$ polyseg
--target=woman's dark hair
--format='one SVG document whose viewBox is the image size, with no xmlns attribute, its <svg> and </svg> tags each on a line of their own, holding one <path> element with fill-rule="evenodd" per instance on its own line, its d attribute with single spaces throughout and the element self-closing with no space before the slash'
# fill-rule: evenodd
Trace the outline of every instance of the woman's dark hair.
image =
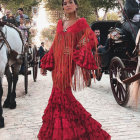
<svg viewBox="0 0 140 140">
<path fill-rule="evenodd" d="M 76 5 L 78 6 L 78 1 L 77 0 L 73 0 Z M 64 0 L 62 0 L 62 5 L 63 7 Z"/>
</svg>

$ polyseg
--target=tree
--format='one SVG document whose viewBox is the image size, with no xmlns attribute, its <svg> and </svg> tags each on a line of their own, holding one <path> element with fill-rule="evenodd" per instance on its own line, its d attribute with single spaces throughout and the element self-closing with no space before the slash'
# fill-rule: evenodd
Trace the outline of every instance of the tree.
<svg viewBox="0 0 140 140">
<path fill-rule="evenodd" d="M 29 15 L 31 15 L 31 11 L 32 7 L 33 6 L 37 5 L 40 1 L 41 3 L 41 0 L 0 0 L 0 2 L 4 7 L 5 9 L 9 9 L 13 12 L 12 13 L 16 14 L 18 8 L 23 8 L 26 14 L 27 13 Z"/>
<path fill-rule="evenodd" d="M 87 1 L 83 0 L 79 0 L 78 13 L 80 17 L 85 17 L 90 24 L 91 22 L 91 20 L 99 20 L 99 9 L 101 9 L 102 8 L 105 12 L 105 16 L 104 14 L 103 20 L 106 19 L 107 13 L 110 10 L 108 9 L 112 9 L 116 7 L 119 7 L 118 1 L 119 0 L 86 0 Z M 46 6 L 48 10 L 53 11 L 58 11 L 59 15 L 61 15 L 62 11 L 62 0 L 46 0 L 47 2 Z M 119 1 L 124 2 L 124 0 L 120 0 Z M 56 20 L 56 17 L 55 18 Z"/>
<path fill-rule="evenodd" d="M 94 9 L 94 11 L 96 15 L 96 19 L 99 20 L 99 16 L 98 12 L 99 14 L 99 9 L 103 8 L 102 9 L 106 12 L 105 13 L 103 17 L 103 21 L 106 17 L 107 13 L 109 9 L 112 9 L 118 6 L 118 4 L 117 0 L 90 0 L 90 2 L 92 6 Z"/>
<path fill-rule="evenodd" d="M 79 0 L 78 11 L 78 15 L 81 17 L 85 17 L 90 24 L 94 19 L 95 21 L 95 15 L 93 9 L 89 0 Z M 53 22 L 55 22 L 60 18 L 62 18 L 63 13 L 62 4 L 62 0 L 45 0 L 47 1 L 46 6 L 47 10 L 49 10 L 52 15 L 53 19 Z"/>
<path fill-rule="evenodd" d="M 119 20 L 119 16 L 118 13 L 114 12 L 110 12 L 108 13 L 107 14 L 107 20 Z"/>
</svg>

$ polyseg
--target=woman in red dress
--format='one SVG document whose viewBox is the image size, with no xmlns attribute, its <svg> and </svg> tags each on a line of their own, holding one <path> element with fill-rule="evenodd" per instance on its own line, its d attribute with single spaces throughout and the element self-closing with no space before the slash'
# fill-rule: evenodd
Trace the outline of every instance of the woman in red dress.
<svg viewBox="0 0 140 140">
<path fill-rule="evenodd" d="M 91 119 L 91 114 L 87 112 L 81 104 L 76 100 L 71 91 L 71 86 L 74 90 L 78 90 L 87 85 L 88 80 L 89 76 L 89 71 L 97 69 L 96 62 L 96 56 L 93 56 L 91 50 L 95 49 L 96 52 L 97 43 L 97 39 L 93 31 L 92 31 L 84 18 L 78 18 L 76 14 L 77 6 L 77 0 L 62 0 L 62 5 L 67 18 L 68 19 L 60 20 L 58 22 L 55 39 L 49 52 L 42 58 L 41 63 L 41 72 L 44 76 L 46 74 L 46 70 L 52 71 L 53 86 L 51 95 L 47 106 L 44 112 L 43 118 L 43 124 L 39 132 L 38 137 L 39 140 L 110 140 L 111 138 L 109 134 L 105 131 L 101 129 L 101 124 L 92 118 Z"/>
</svg>

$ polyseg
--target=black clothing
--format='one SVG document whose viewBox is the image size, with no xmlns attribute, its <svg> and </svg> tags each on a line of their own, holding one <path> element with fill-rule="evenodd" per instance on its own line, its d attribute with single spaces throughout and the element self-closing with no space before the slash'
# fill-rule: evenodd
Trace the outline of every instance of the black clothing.
<svg viewBox="0 0 140 140">
<path fill-rule="evenodd" d="M 135 42 L 138 31 L 140 28 L 140 21 L 139 23 L 129 22 L 127 21 L 123 23 L 123 28 L 131 34 L 134 41 Z M 131 23 L 131 28 L 130 26 Z M 135 33 L 134 34 L 134 32 L 135 32 Z"/>
<path fill-rule="evenodd" d="M 102 38 L 105 36 L 100 35 L 102 36 L 98 36 L 97 38 L 98 42 L 98 46 L 103 45 L 104 47 L 105 41 L 106 38 Z"/>
<path fill-rule="evenodd" d="M 98 53 L 105 53 L 109 48 L 110 39 L 107 39 L 105 43 L 105 46 L 99 47 L 98 49 Z"/>
<path fill-rule="evenodd" d="M 45 54 L 45 51 L 43 47 L 41 46 L 40 45 L 39 51 L 39 55 L 41 60 L 42 58 Z"/>
<path fill-rule="evenodd" d="M 132 20 L 135 14 L 138 14 L 140 9 L 140 4 L 137 3 L 136 0 L 126 0 L 124 8 L 125 12 L 128 17 L 128 18 Z M 124 14 L 125 19 L 127 20 L 126 16 Z"/>
<path fill-rule="evenodd" d="M 98 42 L 98 46 L 101 45 L 100 38 L 100 36 L 97 37 Z"/>
<path fill-rule="evenodd" d="M 131 34 L 134 41 L 135 42 L 138 31 L 140 28 L 140 21 L 138 22 L 134 22 L 132 21 L 134 16 L 134 15 L 139 14 L 140 8 L 140 4 L 137 3 L 136 0 L 126 0 L 124 7 L 125 14 L 124 15 L 125 22 L 123 24 L 123 28 Z M 126 16 L 127 14 L 127 18 Z M 128 20 L 129 18 L 129 22 Z"/>
<path fill-rule="evenodd" d="M 45 51 L 43 47 L 41 46 L 40 45 L 39 51 L 40 61 L 45 54 Z M 42 62 L 39 62 L 39 68 L 41 63 Z"/>
<path fill-rule="evenodd" d="M 2 21 L 3 21 L 14 24 L 16 27 L 17 25 L 17 23 L 14 17 L 12 15 L 11 17 L 4 16 L 2 17 Z"/>
</svg>

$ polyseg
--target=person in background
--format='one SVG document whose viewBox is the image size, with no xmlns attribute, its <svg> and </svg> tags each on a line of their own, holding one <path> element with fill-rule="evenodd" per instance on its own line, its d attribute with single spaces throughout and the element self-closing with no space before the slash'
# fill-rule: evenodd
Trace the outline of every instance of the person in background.
<svg viewBox="0 0 140 140">
<path fill-rule="evenodd" d="M 26 27 L 24 22 L 24 18 L 20 18 L 20 25 L 18 27 L 20 30 L 21 31 L 24 43 L 25 44 L 26 44 L 28 37 L 27 27 Z"/>
<path fill-rule="evenodd" d="M 29 43 L 27 42 L 28 38 L 28 34 L 27 29 L 24 23 L 24 18 L 20 18 L 20 23 L 19 21 L 20 25 L 17 27 L 20 29 L 22 36 L 24 44 L 25 45 L 26 45 Z M 24 75 L 25 70 L 24 61 L 21 66 L 21 68 L 19 72 L 19 73 Z"/>
<path fill-rule="evenodd" d="M 99 29 L 95 29 L 94 32 L 97 38 L 98 42 L 98 47 L 97 45 L 98 49 L 97 47 L 98 53 L 105 53 L 109 47 L 109 43 L 110 39 L 108 34 L 107 39 L 107 41 L 106 39 L 104 46 L 101 42 L 101 38 L 100 31 Z"/>
<path fill-rule="evenodd" d="M 98 42 L 98 46 L 102 45 L 101 44 L 100 31 L 99 29 L 95 29 L 94 32 L 97 38 Z"/>
<path fill-rule="evenodd" d="M 126 0 L 124 7 L 124 12 L 125 10 L 123 17 L 124 15 L 124 21 L 123 26 L 125 30 L 129 32 L 132 36 L 134 41 L 136 40 L 136 38 L 138 31 L 140 28 L 140 0 Z"/>
<path fill-rule="evenodd" d="M 44 43 L 44 42 L 42 42 L 40 48 L 39 46 L 39 51 L 40 61 L 45 54 Z M 41 63 L 42 62 L 39 62 L 39 68 Z"/>
<path fill-rule="evenodd" d="M 20 20 L 21 18 L 28 19 L 29 19 L 28 15 L 24 14 L 24 12 L 23 8 L 19 8 L 17 12 L 18 12 L 19 15 L 16 17 L 16 22 L 17 20 L 18 25 L 20 25 Z"/>
<path fill-rule="evenodd" d="M 16 21 L 14 17 L 15 16 L 13 16 L 11 11 L 10 10 L 6 10 L 6 15 L 2 17 L 2 21 L 4 21 L 15 25 L 16 27 L 17 25 Z"/>
</svg>

